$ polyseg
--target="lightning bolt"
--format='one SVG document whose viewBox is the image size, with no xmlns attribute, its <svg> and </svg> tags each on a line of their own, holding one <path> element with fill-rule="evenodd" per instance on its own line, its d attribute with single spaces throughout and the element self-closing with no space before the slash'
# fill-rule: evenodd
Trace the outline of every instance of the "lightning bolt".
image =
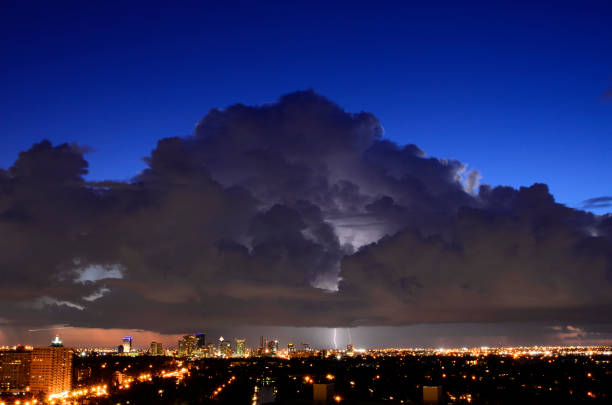
<svg viewBox="0 0 612 405">
<path fill-rule="evenodd" d="M 336 339 L 337 335 L 337 330 L 335 327 L 333 330 L 333 337 L 334 349 L 337 349 L 337 343 Z"/>
</svg>

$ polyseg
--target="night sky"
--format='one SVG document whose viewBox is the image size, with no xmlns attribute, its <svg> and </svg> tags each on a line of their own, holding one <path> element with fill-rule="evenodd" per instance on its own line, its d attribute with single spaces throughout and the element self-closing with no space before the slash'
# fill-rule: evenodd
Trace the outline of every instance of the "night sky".
<svg viewBox="0 0 612 405">
<path fill-rule="evenodd" d="M 612 6 L 606 1 L 566 2 L 434 2 L 398 7 L 392 3 L 290 2 L 175 2 L 117 3 L 4 1 L 0 7 L 0 45 L 3 67 L 0 81 L 0 344 L 45 344 L 58 329 L 67 345 L 117 345 L 124 334 L 135 334 L 137 347 L 157 338 L 174 345 L 178 334 L 205 331 L 212 337 L 246 337 L 253 346 L 260 335 L 323 346 L 340 346 L 352 341 L 357 347 L 612 343 L 612 97 Z"/>
</svg>

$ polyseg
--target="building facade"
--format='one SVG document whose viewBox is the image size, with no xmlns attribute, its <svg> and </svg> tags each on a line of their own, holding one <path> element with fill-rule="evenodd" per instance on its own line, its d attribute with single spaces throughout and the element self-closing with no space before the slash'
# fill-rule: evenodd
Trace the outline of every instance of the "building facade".
<svg viewBox="0 0 612 405">
<path fill-rule="evenodd" d="M 220 356 L 228 358 L 229 357 L 231 357 L 233 352 L 232 347 L 231 341 L 226 340 L 221 336 L 219 340 L 218 348 L 218 352 Z"/>
<path fill-rule="evenodd" d="M 206 349 L 206 333 L 196 333 L 195 338 L 196 336 L 197 342 L 197 349 L 201 351 L 202 350 Z"/>
<path fill-rule="evenodd" d="M 151 342 L 149 354 L 153 356 L 161 356 L 164 354 L 163 349 L 162 343 L 160 342 Z"/>
<path fill-rule="evenodd" d="M 236 339 L 236 345 L 235 356 L 238 357 L 245 357 L 246 355 L 246 339 Z"/>
<path fill-rule="evenodd" d="M 123 349 L 123 353 L 128 353 L 132 351 L 132 348 L 133 340 L 131 336 L 127 336 L 123 338 L 123 344 L 122 342 Z"/>
<path fill-rule="evenodd" d="M 27 351 L 23 349 L 19 349 L 15 350 L 4 350 L 0 351 L 0 392 L 8 392 L 25 391 L 30 379 L 30 367 L 32 355 L 32 351 Z"/>
<path fill-rule="evenodd" d="M 30 371 L 30 391 L 36 394 L 41 392 L 47 395 L 56 394 L 71 390 L 72 384 L 72 373 L 73 353 L 72 349 L 61 346 L 61 342 L 57 338 L 53 345 L 49 347 L 35 347 L 32 352 Z"/>
<path fill-rule="evenodd" d="M 178 356 L 190 356 L 197 350 L 198 344 L 198 340 L 196 335 L 185 335 L 178 341 Z"/>
</svg>

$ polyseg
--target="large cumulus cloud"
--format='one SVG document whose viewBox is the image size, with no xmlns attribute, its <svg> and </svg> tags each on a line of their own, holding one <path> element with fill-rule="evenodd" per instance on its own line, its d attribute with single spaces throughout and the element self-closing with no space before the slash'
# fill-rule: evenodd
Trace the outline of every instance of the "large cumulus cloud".
<svg viewBox="0 0 612 405">
<path fill-rule="evenodd" d="M 608 322 L 612 303 L 612 219 L 559 205 L 544 184 L 521 188 L 479 186 L 480 174 L 459 161 L 430 157 L 415 145 L 399 145 L 384 138 L 381 124 L 372 113 L 350 113 L 311 90 L 282 96 L 277 103 L 259 106 L 236 105 L 208 112 L 189 137 L 161 139 L 146 160 L 148 168 L 128 182 L 85 182 L 88 164 L 79 145 L 40 143 L 20 154 L 13 166 L 0 172 L 0 318 L 12 326 L 60 323 L 86 327 L 139 328 L 165 332 L 180 332 L 198 327 L 251 324 L 308 326 L 393 325 L 420 322 L 462 322 L 512 320 L 579 321 Z"/>
</svg>

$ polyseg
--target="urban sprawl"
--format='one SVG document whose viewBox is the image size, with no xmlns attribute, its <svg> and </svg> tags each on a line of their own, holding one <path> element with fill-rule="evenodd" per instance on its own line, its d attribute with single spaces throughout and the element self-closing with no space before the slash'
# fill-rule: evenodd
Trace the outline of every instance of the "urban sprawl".
<svg viewBox="0 0 612 405">
<path fill-rule="evenodd" d="M 144 349 L 135 347 L 132 337 L 126 335 L 115 348 L 68 348 L 57 335 L 48 347 L 20 346 L 0 347 L 0 405 L 69 404 L 251 404 L 380 404 L 467 403 L 484 404 L 539 403 L 610 403 L 612 399 L 612 348 L 605 346 L 566 346 L 451 348 L 359 349 L 350 344 L 343 349 L 314 348 L 308 343 L 289 343 L 281 347 L 278 340 L 261 337 L 256 347 L 248 347 L 245 339 L 208 339 L 206 333 L 183 335 L 175 348 L 164 348 L 161 342 L 152 342 Z"/>
</svg>

